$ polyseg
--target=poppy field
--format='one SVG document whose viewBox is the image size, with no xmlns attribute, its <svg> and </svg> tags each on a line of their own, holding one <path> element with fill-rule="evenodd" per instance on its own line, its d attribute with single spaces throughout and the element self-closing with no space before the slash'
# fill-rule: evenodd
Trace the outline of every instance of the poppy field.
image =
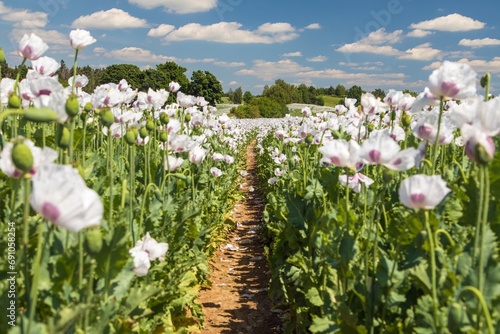
<svg viewBox="0 0 500 334">
<path fill-rule="evenodd" d="M 392 89 L 382 101 L 365 92 L 359 101 L 347 99 L 332 112 L 313 113 L 305 106 L 301 117 L 249 120 L 232 119 L 208 105 L 204 98 L 186 95 L 175 81 L 163 89 L 140 92 L 132 89 L 125 80 L 98 86 L 91 95 L 82 90 L 89 80 L 76 72 L 78 55 L 96 40 L 86 30 L 72 30 L 68 39 L 75 52 L 73 75 L 64 86 L 53 76 L 59 64 L 43 54 L 48 47 L 37 35 L 25 35 L 17 48 L 23 64 L 32 65 L 25 78 L 2 79 L 0 89 L 0 215 L 4 232 L 0 241 L 0 303 L 2 307 L 1 333 L 199 333 L 204 324 L 201 305 L 197 299 L 201 286 L 208 286 L 209 260 L 234 224 L 229 213 L 240 196 L 238 187 L 245 168 L 244 154 L 250 142 L 256 141 L 258 172 L 266 198 L 264 217 L 268 260 L 271 272 L 269 295 L 286 315 L 285 333 L 500 333 L 500 223 L 497 211 L 500 199 L 500 159 L 496 151 L 500 129 L 500 99 L 489 95 L 490 75 L 480 76 L 467 65 L 447 62 L 429 75 L 428 89 L 416 97 Z"/>
</svg>

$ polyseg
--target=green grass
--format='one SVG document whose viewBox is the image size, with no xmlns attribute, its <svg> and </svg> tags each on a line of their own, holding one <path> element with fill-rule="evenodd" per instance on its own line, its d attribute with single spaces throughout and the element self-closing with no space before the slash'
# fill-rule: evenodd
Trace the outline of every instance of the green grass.
<svg viewBox="0 0 500 334">
<path fill-rule="evenodd" d="M 344 98 L 326 95 L 324 95 L 320 96 L 323 98 L 324 102 L 324 106 L 333 107 L 341 103 L 338 102 Z"/>
</svg>

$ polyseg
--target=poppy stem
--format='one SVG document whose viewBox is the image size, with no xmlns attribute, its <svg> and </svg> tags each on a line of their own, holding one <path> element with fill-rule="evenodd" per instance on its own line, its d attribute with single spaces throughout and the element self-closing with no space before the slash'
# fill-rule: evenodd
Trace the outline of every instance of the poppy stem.
<svg viewBox="0 0 500 334">
<path fill-rule="evenodd" d="M 425 220 L 425 225 L 427 232 L 427 236 L 429 244 L 429 250 L 431 277 L 431 290 L 433 303 L 434 323 L 437 334 L 441 333 L 441 327 L 439 321 L 439 307 L 437 295 L 436 278 L 436 269 L 435 246 L 434 241 L 435 237 L 430 224 L 429 219 L 429 212 L 424 210 Z"/>
</svg>

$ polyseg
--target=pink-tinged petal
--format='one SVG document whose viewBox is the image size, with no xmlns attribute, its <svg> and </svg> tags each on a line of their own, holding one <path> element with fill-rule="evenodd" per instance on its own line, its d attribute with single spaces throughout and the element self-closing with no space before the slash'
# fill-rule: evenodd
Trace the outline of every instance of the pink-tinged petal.
<svg viewBox="0 0 500 334">
<path fill-rule="evenodd" d="M 45 202 L 42 206 L 42 208 L 41 213 L 44 218 L 52 222 L 55 222 L 59 218 L 61 213 L 57 207 L 56 206 L 49 202 Z"/>
</svg>

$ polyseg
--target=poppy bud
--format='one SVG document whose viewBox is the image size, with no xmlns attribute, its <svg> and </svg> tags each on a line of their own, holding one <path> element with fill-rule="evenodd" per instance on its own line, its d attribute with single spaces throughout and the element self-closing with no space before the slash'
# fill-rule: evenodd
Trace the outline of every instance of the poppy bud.
<svg viewBox="0 0 500 334">
<path fill-rule="evenodd" d="M 25 109 L 23 115 L 26 120 L 34 122 L 49 122 L 56 121 L 59 119 L 59 115 L 54 110 L 46 108 L 27 108 L 29 109 Z"/>
<path fill-rule="evenodd" d="M 20 97 L 16 94 L 14 93 L 10 93 L 8 99 L 8 108 L 12 108 L 16 109 L 21 107 L 21 101 Z"/>
<path fill-rule="evenodd" d="M 68 116 L 71 118 L 75 116 L 79 113 L 80 109 L 80 105 L 77 97 L 75 94 L 71 94 L 66 101 L 65 108 L 65 110 Z"/>
<path fill-rule="evenodd" d="M 161 112 L 159 117 L 161 124 L 165 125 L 168 124 L 169 120 L 169 117 L 167 113 L 163 112 Z"/>
<path fill-rule="evenodd" d="M 162 132 L 161 131 L 159 135 L 159 139 L 161 142 L 165 142 L 168 141 L 168 133 L 164 131 L 163 131 Z"/>
<path fill-rule="evenodd" d="M 148 120 L 146 121 L 146 125 L 145 125 L 147 130 L 150 131 L 154 130 L 155 126 L 155 125 L 154 121 L 150 120 Z"/>
<path fill-rule="evenodd" d="M 145 127 L 141 127 L 139 131 L 139 135 L 142 139 L 146 138 L 149 134 L 148 129 Z"/>
<path fill-rule="evenodd" d="M 108 108 L 101 110 L 100 114 L 100 118 L 101 122 L 103 125 L 108 127 L 112 125 L 114 122 L 114 116 L 110 109 Z"/>
<path fill-rule="evenodd" d="M 84 107 L 84 111 L 88 113 L 89 112 L 93 110 L 93 106 L 91 102 L 87 102 Z"/>
<path fill-rule="evenodd" d="M 84 245 L 87 252 L 92 255 L 96 255 L 101 251 L 103 244 L 102 232 L 101 232 L 100 228 L 91 228 L 93 229 L 88 229 L 85 234 L 85 240 Z"/>
<path fill-rule="evenodd" d="M 368 124 L 367 128 L 368 132 L 372 132 L 373 131 L 375 127 L 374 123 L 368 123 Z"/>
<path fill-rule="evenodd" d="M 191 118 L 191 114 L 186 114 L 185 116 L 185 120 L 186 122 L 190 122 Z"/>
<path fill-rule="evenodd" d="M 313 142 L 313 138 L 312 134 L 307 134 L 306 138 L 305 139 L 305 143 L 307 144 L 311 144 Z"/>
<path fill-rule="evenodd" d="M 137 137 L 133 129 L 131 129 L 127 131 L 125 135 L 125 140 L 128 145 L 134 145 L 136 143 L 136 139 Z"/>
<path fill-rule="evenodd" d="M 409 127 L 411 124 L 412 119 L 410 115 L 406 114 L 404 114 L 402 118 L 402 122 L 404 127 Z"/>
<path fill-rule="evenodd" d="M 56 139 L 57 145 L 61 148 L 65 149 L 69 148 L 70 142 L 70 134 L 68 129 L 64 126 L 60 124 L 57 129 L 56 132 Z"/>
<path fill-rule="evenodd" d="M 33 166 L 34 160 L 32 153 L 29 147 L 22 141 L 20 141 L 15 143 L 12 149 L 12 160 L 14 164 L 17 168 L 25 173 L 29 172 Z"/>
<path fill-rule="evenodd" d="M 480 82 L 482 88 L 484 88 L 488 86 L 490 82 L 491 77 L 490 74 L 491 73 L 486 73 L 485 75 L 481 77 Z"/>
</svg>

